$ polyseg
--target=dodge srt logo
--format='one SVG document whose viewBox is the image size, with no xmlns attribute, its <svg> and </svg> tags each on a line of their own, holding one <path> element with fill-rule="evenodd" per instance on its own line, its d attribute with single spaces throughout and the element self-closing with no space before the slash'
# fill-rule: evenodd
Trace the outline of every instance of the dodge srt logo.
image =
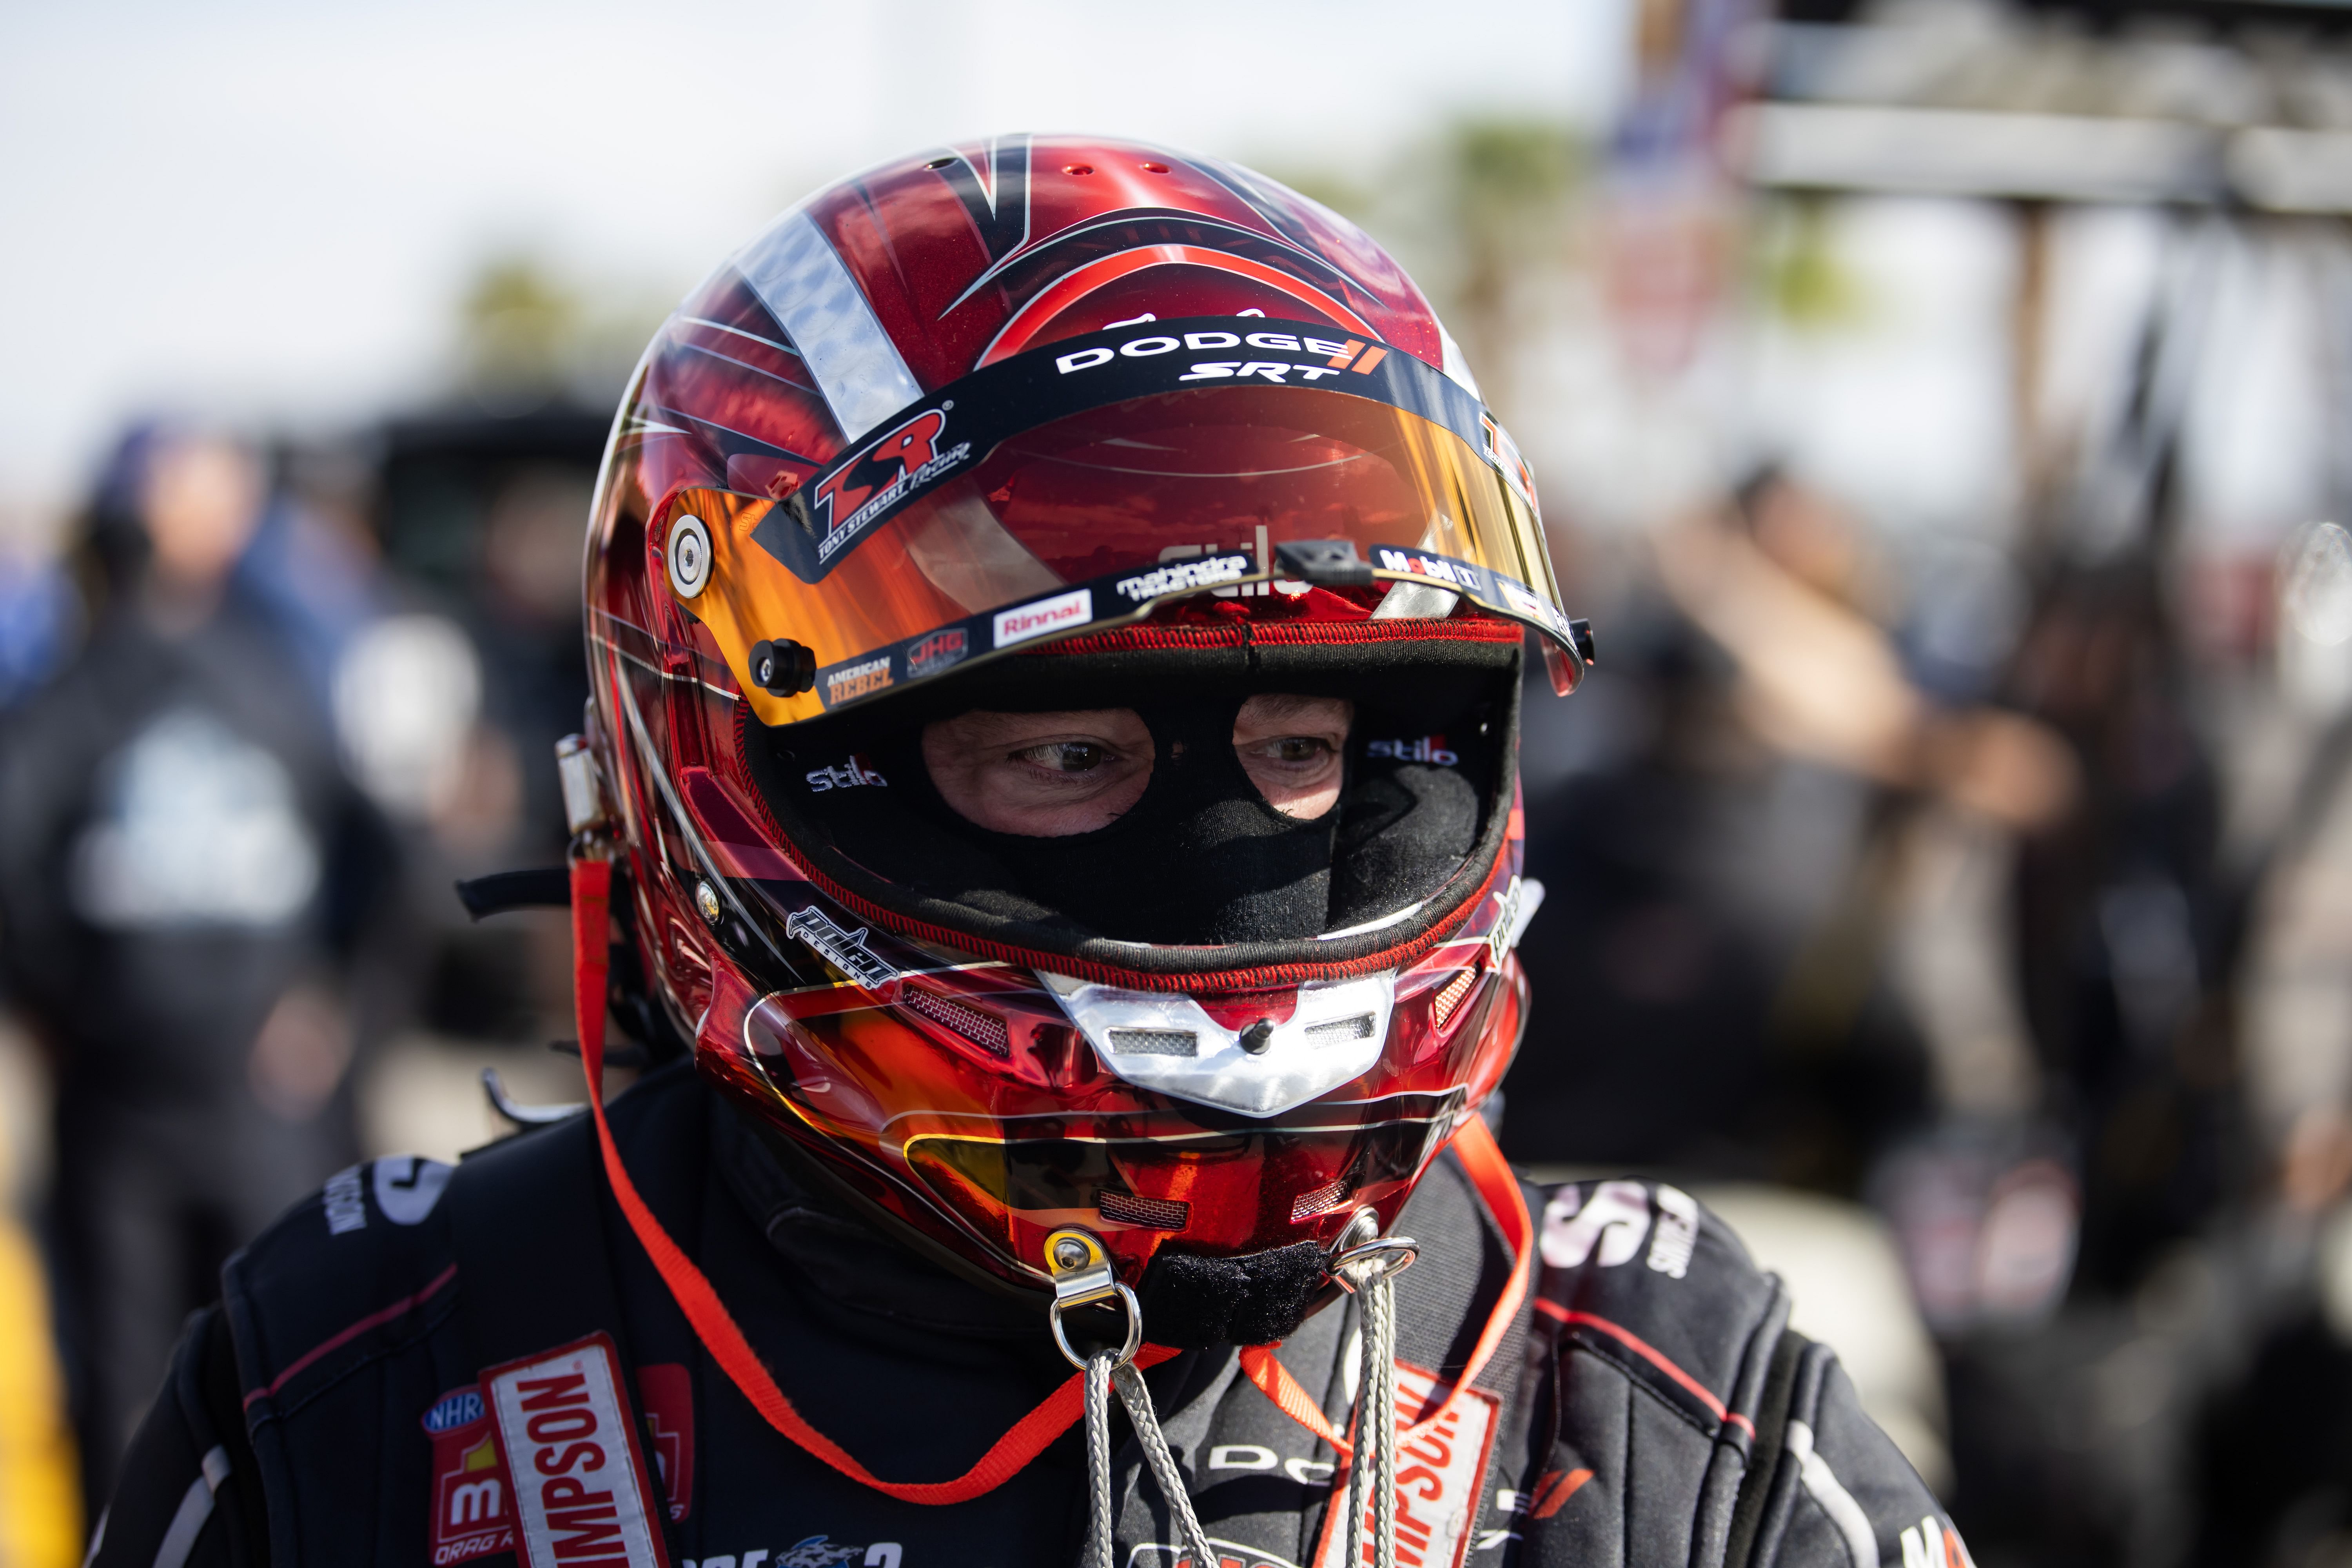
<svg viewBox="0 0 2352 1568">
<path fill-rule="evenodd" d="M 823 509 L 825 531 L 818 545 L 820 559 L 828 559 L 868 523 L 913 490 L 961 461 L 971 451 L 968 442 L 943 452 L 938 447 L 947 424 L 945 408 L 924 410 L 884 434 L 816 485 L 812 506 Z"/>
</svg>

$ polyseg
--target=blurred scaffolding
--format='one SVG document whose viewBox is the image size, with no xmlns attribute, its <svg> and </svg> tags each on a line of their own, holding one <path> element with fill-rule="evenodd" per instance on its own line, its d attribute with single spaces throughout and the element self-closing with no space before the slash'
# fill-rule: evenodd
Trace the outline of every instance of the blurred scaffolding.
<svg viewBox="0 0 2352 1568">
<path fill-rule="evenodd" d="M 1484 125 L 1356 198 L 1374 231 L 1402 237 L 1541 478 L 1560 574 L 1602 637 L 1597 676 L 1572 704 L 1529 703 L 1524 756 L 1531 864 L 1553 895 L 1523 947 L 1538 997 L 1505 1128 L 1515 1158 L 1587 1169 L 1633 1163 L 1709 1183 L 1798 1297 L 1868 1293 L 1867 1265 L 1806 1266 L 1836 1225 L 1876 1226 L 1938 1348 L 1940 1368 L 1874 1406 L 1944 1492 L 1981 1563 L 2317 1563 L 2352 1555 L 2352 7 L 2299 4 L 1853 5 L 1658 0 L 1638 11 L 1639 84 L 1611 137 L 1590 146 Z"/>
</svg>

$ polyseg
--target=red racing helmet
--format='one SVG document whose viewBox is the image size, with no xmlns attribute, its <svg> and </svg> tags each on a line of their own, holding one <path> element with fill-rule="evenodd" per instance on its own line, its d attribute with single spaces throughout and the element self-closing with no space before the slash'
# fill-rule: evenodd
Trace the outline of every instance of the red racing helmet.
<svg viewBox="0 0 2352 1568">
<path fill-rule="evenodd" d="M 1562 613 L 1528 473 L 1422 293 L 1375 242 L 1326 208 L 1241 167 L 1129 142 L 1012 135 L 887 163 L 813 195 L 730 258 L 665 323 L 642 359 L 614 427 L 596 498 L 587 563 L 592 733 L 618 849 L 614 897 L 656 1004 L 692 1045 L 698 1068 L 786 1158 L 931 1257 L 1016 1290 L 1050 1290 L 1049 1237 L 1082 1230 L 1141 1298 L 1150 1337 L 1166 1344 L 1276 1339 L 1311 1305 L 1333 1242 L 1368 1209 L 1384 1231 L 1432 1160 L 1499 1083 L 1520 1036 L 1527 989 L 1511 951 L 1541 891 L 1522 880 L 1516 756 L 1520 662 L 1531 630 L 1563 694 L 1585 668 L 1581 628 Z M 984 832 L 946 809 L 924 770 L 923 727 L 958 712 L 1138 710 L 1158 747 L 1150 787 L 1126 818 L 1066 839 Z M 1340 803 L 1314 824 L 1276 817 L 1238 786 L 1221 725 L 1260 693 L 1342 696 L 1355 706 Z"/>
</svg>

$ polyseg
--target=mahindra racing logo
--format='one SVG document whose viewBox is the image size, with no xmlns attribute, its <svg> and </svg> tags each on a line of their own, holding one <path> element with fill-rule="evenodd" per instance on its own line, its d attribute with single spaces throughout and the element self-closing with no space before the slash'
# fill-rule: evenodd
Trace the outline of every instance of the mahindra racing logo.
<svg viewBox="0 0 2352 1568">
<path fill-rule="evenodd" d="M 941 444 L 951 403 L 919 413 L 881 435 L 817 484 L 810 504 L 822 510 L 824 527 L 817 547 L 820 562 L 828 562 L 868 524 L 911 494 L 964 461 L 971 453 L 969 441 L 944 449 Z"/>
</svg>

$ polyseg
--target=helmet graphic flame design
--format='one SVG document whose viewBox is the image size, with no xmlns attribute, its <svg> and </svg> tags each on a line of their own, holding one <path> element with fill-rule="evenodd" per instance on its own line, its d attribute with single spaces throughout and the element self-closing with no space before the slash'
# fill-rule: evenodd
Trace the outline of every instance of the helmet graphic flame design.
<svg viewBox="0 0 2352 1568">
<path fill-rule="evenodd" d="M 1163 1343 L 1276 1338 L 1305 1310 L 1328 1244 L 1367 1207 L 1386 1227 L 1434 1154 L 1496 1086 L 1517 1044 L 1527 991 L 1511 950 L 1541 890 L 1521 881 L 1516 755 L 1519 658 L 1531 628 L 1563 693 L 1585 668 L 1546 554 L 1531 479 L 1422 294 L 1376 243 L 1338 216 L 1244 169 L 1129 142 L 1012 136 L 886 164 L 812 196 L 723 265 L 665 324 L 642 360 L 611 437 L 588 543 L 593 746 L 625 845 L 618 887 L 653 995 L 715 1083 L 781 1152 L 935 1258 L 1016 1289 L 1048 1289 L 1047 1237 L 1072 1225 L 1096 1236 Z M 919 742 L 927 722 L 971 710 L 1089 710 L 1145 711 L 1160 759 L 1135 820 L 1066 841 L 982 833 L 941 812 Z M 1252 692 L 1344 696 L 1356 714 L 1340 805 L 1311 826 L 1214 793 L 1216 730 Z"/>
</svg>

